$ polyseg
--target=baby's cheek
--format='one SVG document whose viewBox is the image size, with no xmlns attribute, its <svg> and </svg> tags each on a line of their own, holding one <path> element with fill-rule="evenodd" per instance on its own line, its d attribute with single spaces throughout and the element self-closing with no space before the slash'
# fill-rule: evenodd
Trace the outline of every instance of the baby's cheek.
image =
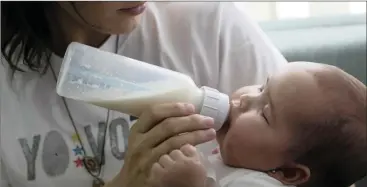
<svg viewBox="0 0 367 187">
<path fill-rule="evenodd" d="M 237 150 L 241 149 L 241 139 L 238 138 L 238 134 L 236 133 L 234 133 L 228 132 L 225 139 L 224 145 L 226 154 L 228 155 L 232 155 L 236 154 Z"/>
<path fill-rule="evenodd" d="M 231 166 L 237 166 L 239 165 L 238 156 L 240 153 L 241 155 L 240 150 L 244 148 L 241 147 L 241 143 L 236 140 L 235 137 L 234 137 L 229 134 L 227 134 L 226 139 L 222 147 L 221 152 L 222 159 L 225 164 Z"/>
</svg>

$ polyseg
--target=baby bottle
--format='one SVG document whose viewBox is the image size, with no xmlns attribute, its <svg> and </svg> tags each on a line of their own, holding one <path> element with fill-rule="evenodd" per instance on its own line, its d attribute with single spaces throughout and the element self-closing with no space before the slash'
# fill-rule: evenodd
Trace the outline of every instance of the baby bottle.
<svg viewBox="0 0 367 187">
<path fill-rule="evenodd" d="M 72 99 L 87 102 L 98 106 L 128 114 L 134 116 L 139 117 L 143 110 L 155 104 L 171 102 L 181 102 L 192 103 L 196 109 L 196 113 L 213 118 L 215 125 L 215 129 L 219 130 L 227 118 L 230 106 L 228 95 L 221 93 L 213 88 L 205 87 L 198 88 L 194 82 L 189 76 L 153 65 L 126 57 L 112 53 L 103 51 L 80 43 L 73 42 L 68 47 L 63 60 L 60 71 L 57 84 L 57 93 L 61 96 Z"/>
</svg>

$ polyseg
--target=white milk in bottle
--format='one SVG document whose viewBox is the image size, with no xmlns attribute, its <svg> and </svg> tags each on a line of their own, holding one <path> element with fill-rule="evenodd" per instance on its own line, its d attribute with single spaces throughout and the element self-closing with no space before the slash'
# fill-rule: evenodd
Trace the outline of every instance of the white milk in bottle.
<svg viewBox="0 0 367 187">
<path fill-rule="evenodd" d="M 230 105 L 228 96 L 214 89 L 207 87 L 198 88 L 194 82 L 189 76 L 156 66 L 112 53 L 99 50 L 95 48 L 78 43 L 73 42 L 67 48 L 61 68 L 57 84 L 57 93 L 61 96 L 77 100 L 81 100 L 102 107 L 139 117 L 142 112 L 151 106 L 157 104 L 175 102 L 180 102 L 191 103 L 195 105 L 196 112 L 213 118 L 215 122 L 215 129 L 218 130 L 226 120 L 229 110 Z"/>
</svg>

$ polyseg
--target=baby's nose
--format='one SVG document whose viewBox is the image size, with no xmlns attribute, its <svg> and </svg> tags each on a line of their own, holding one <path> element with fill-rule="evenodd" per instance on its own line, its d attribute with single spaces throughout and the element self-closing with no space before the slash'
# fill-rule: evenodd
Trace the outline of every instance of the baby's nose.
<svg viewBox="0 0 367 187">
<path fill-rule="evenodd" d="M 259 93 L 255 93 L 257 92 L 253 93 L 250 93 L 244 94 L 240 96 L 240 108 L 244 110 L 247 110 L 254 106 L 259 97 Z"/>
<path fill-rule="evenodd" d="M 235 92 L 232 94 L 231 98 L 234 99 L 239 99 L 241 95 L 250 93 L 255 92 L 259 92 L 259 90 L 261 87 L 261 85 L 253 85 L 251 86 L 246 86 L 239 89 Z"/>
</svg>

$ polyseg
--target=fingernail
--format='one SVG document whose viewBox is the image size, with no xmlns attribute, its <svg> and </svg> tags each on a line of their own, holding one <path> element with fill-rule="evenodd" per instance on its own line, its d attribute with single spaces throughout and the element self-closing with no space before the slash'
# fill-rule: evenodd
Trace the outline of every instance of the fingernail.
<svg viewBox="0 0 367 187">
<path fill-rule="evenodd" d="M 210 129 L 206 130 L 206 136 L 210 139 L 214 139 L 216 137 L 216 133 L 215 129 Z"/>
<path fill-rule="evenodd" d="M 195 111 L 195 109 L 193 105 L 192 104 L 184 103 L 184 106 L 187 112 L 192 113 L 196 112 Z"/>
<path fill-rule="evenodd" d="M 203 124 L 207 126 L 208 127 L 213 127 L 214 125 L 214 119 L 210 117 L 204 117 L 201 122 Z"/>
</svg>

